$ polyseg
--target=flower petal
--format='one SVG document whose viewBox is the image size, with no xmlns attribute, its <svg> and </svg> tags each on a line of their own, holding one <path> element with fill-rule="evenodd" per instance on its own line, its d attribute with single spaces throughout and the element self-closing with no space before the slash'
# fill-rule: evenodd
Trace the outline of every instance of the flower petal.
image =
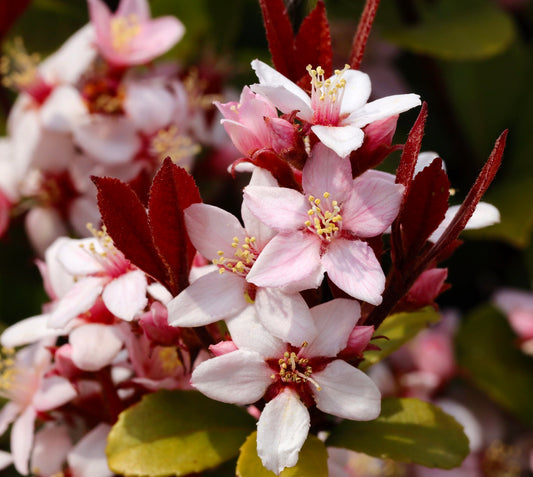
<svg viewBox="0 0 533 477">
<path fill-rule="evenodd" d="M 191 380 L 192 385 L 205 395 L 215 400 L 242 405 L 254 403 L 262 397 L 271 382 L 272 371 L 259 354 L 249 350 L 237 350 L 202 362 L 193 372 Z"/>
<path fill-rule="evenodd" d="M 352 171 L 349 159 L 340 157 L 335 152 L 321 144 L 317 144 L 313 149 L 310 156 L 303 169 L 302 184 L 304 190 L 306 194 L 322 197 L 324 192 L 328 192 L 336 201 L 341 202 L 345 200 L 353 187 Z"/>
<path fill-rule="evenodd" d="M 261 414 L 257 427 L 257 452 L 264 466 L 278 475 L 285 467 L 292 467 L 297 464 L 299 453 L 307 437 L 310 425 L 310 418 L 308 410 L 293 391 L 286 390 L 267 403 Z"/>
<path fill-rule="evenodd" d="M 364 138 L 364 133 L 359 126 L 352 125 L 339 126 L 313 125 L 311 129 L 323 144 L 334 151 L 338 155 L 341 157 L 346 157 L 353 151 L 357 149 L 362 145 Z"/>
<path fill-rule="evenodd" d="M 226 321 L 233 342 L 239 349 L 252 351 L 257 353 L 265 359 L 280 356 L 287 350 L 287 344 L 271 334 L 261 323 L 257 315 L 256 308 L 252 306 L 248 306 L 238 315 Z"/>
<path fill-rule="evenodd" d="M 279 187 L 257 186 L 247 186 L 244 190 L 244 200 L 245 204 L 253 214 L 269 227 L 277 231 L 284 231 L 288 232 L 304 228 L 304 222 L 309 219 L 307 212 L 309 208 L 309 204 L 306 198 L 298 191 L 291 189 Z"/>
<path fill-rule="evenodd" d="M 77 367 L 83 370 L 90 371 L 97 371 L 110 364 L 122 348 L 124 341 L 119 337 L 115 327 L 96 323 L 91 323 L 79 327 L 73 330 L 70 334 L 69 340 L 72 347 L 72 360 Z"/>
<path fill-rule="evenodd" d="M 343 206 L 343 216 L 342 226 L 352 231 L 356 236 L 364 238 L 378 235 L 386 231 L 396 217 L 402 200 L 404 187 L 400 184 L 394 184 L 378 175 L 365 173 L 353 181 L 353 193 L 350 198 Z"/>
<path fill-rule="evenodd" d="M 311 312 L 317 331 L 317 337 L 312 341 L 308 341 L 308 345 L 304 350 L 302 355 L 308 357 L 314 356 L 333 357 L 337 355 L 341 350 L 345 348 L 350 334 L 360 317 L 360 306 L 358 302 L 350 299 L 338 298 L 311 308 Z"/>
<path fill-rule="evenodd" d="M 242 311 L 247 305 L 244 293 L 246 283 L 243 277 L 229 272 L 220 274 L 218 269 L 200 277 L 167 304 L 169 324 L 173 326 L 187 327 L 192 326 L 201 326 L 227 318 Z"/>
<path fill-rule="evenodd" d="M 94 249 L 97 254 L 103 252 L 99 240 L 92 238 L 85 239 L 66 239 L 57 251 L 57 259 L 68 273 L 75 276 L 89 275 L 103 271 L 103 267 L 90 250 Z"/>
<path fill-rule="evenodd" d="M 13 348 L 35 342 L 45 337 L 52 336 L 59 336 L 63 334 L 67 334 L 67 330 L 48 327 L 48 314 L 44 314 L 28 318 L 15 323 L 3 331 L 0 337 L 0 342 L 2 346 L 9 348 Z"/>
<path fill-rule="evenodd" d="M 314 397 L 318 408 L 324 412 L 344 418 L 363 421 L 376 419 L 379 415 L 381 408 L 381 395 L 379 390 L 372 380 L 360 370 L 340 360 L 335 360 L 322 371 L 313 373 L 313 377 L 320 386 L 320 390 L 313 389 Z"/>
<path fill-rule="evenodd" d="M 218 251 L 223 251 L 225 256 L 233 256 L 234 250 L 231 246 L 234 237 L 237 237 L 242 244 L 245 238 L 245 233 L 244 229 L 237 218 L 230 213 L 220 208 L 206 204 L 200 203 L 196 203 L 187 208 L 184 213 L 187 230 L 192 243 L 199 252 L 205 257 L 210 260 L 214 259 L 219 257 Z"/>
<path fill-rule="evenodd" d="M 107 443 L 107 437 L 110 430 L 110 426 L 104 423 L 100 423 L 80 440 L 69 454 L 67 459 L 69 467 L 77 477 L 111 477 L 115 474 L 109 470 L 106 457 L 105 450 Z"/>
<path fill-rule="evenodd" d="M 29 459 L 34 437 L 34 426 L 36 418 L 36 410 L 31 406 L 27 406 L 22 413 L 14 423 L 11 432 L 11 451 L 13 458 L 13 462 L 16 469 L 20 474 L 24 475 L 28 474 Z"/>
<path fill-rule="evenodd" d="M 349 114 L 365 105 L 367 102 L 371 92 L 371 86 L 370 77 L 366 74 L 358 70 L 348 69 L 342 75 L 342 77 L 346 82 L 343 93 L 340 114 L 342 115 Z"/>
<path fill-rule="evenodd" d="M 59 376 L 50 376 L 42 380 L 41 386 L 35 394 L 33 398 L 33 404 L 36 410 L 41 411 L 49 411 L 65 404 L 74 398 L 77 394 L 76 390 L 66 378 Z"/>
<path fill-rule="evenodd" d="M 317 331 L 308 307 L 302 296 L 298 293 L 287 294 L 278 289 L 268 288 L 259 288 L 256 293 L 255 306 L 259 320 L 267 330 L 275 336 L 286 342 L 298 347 L 305 342 L 310 342 L 315 338 Z"/>
<path fill-rule="evenodd" d="M 138 313 L 144 309 L 148 302 L 146 295 L 147 281 L 145 274 L 139 270 L 133 270 L 114 279 L 106 286 L 101 297 L 109 311 L 119 318 L 130 322 Z"/>
<path fill-rule="evenodd" d="M 279 234 L 270 241 L 260 254 L 247 276 L 247 281 L 259 286 L 270 287 L 283 287 L 289 285 L 295 292 L 301 282 L 303 286 L 300 290 L 318 287 L 322 281 L 323 269 L 320 260 L 320 239 L 316 236 L 301 232 L 286 236 Z"/>
<path fill-rule="evenodd" d="M 340 288 L 353 297 L 375 305 L 381 304 L 382 299 L 381 295 L 385 286 L 385 275 L 371 247 L 365 242 L 356 240 L 337 239 L 331 242 L 322 258 L 322 263 L 330 279 Z"/>
<path fill-rule="evenodd" d="M 421 104 L 420 97 L 415 94 L 403 94 L 384 97 L 366 104 L 352 113 L 349 117 L 344 120 L 344 123 L 361 128 L 372 122 L 392 116 L 406 111 Z"/>
</svg>

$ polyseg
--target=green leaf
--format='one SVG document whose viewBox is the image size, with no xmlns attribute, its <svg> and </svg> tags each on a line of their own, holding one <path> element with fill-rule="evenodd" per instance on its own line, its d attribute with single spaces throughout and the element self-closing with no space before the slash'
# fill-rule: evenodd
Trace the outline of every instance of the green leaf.
<svg viewBox="0 0 533 477">
<path fill-rule="evenodd" d="M 381 415 L 375 420 L 366 422 L 344 421 L 335 428 L 326 442 L 326 446 L 342 447 L 380 458 L 385 458 L 432 467 L 447 469 L 458 467 L 469 453 L 469 443 L 461 425 L 452 417 L 436 406 L 414 398 L 387 398 L 382 401 Z"/>
<path fill-rule="evenodd" d="M 389 339 L 381 339 L 373 342 L 382 349 L 378 351 L 369 351 L 364 354 L 365 359 L 359 367 L 363 370 L 376 363 L 382 360 L 415 336 L 419 332 L 430 324 L 440 321 L 440 315 L 430 306 L 414 312 L 404 312 L 391 315 L 387 317 L 376 331 L 374 336 L 385 336 Z"/>
<path fill-rule="evenodd" d="M 522 352 L 515 346 L 516 336 L 511 329 L 505 317 L 494 307 L 487 305 L 475 310 L 467 316 L 456 337 L 457 359 L 459 366 L 466 370 L 470 379 L 493 400 L 518 417 L 529 423 L 533 423 L 533 401 L 531 397 L 533 393 L 533 359 Z"/>
<path fill-rule="evenodd" d="M 313 435 L 309 435 L 300 452 L 298 462 L 295 467 L 287 468 L 280 473 L 280 477 L 328 477 L 327 460 L 327 452 L 323 442 Z M 243 445 L 237 463 L 236 473 L 237 477 L 275 477 L 276 474 L 266 469 L 258 456 L 256 450 L 257 444 L 256 442 L 257 432 L 253 432 L 247 439 Z"/>
<path fill-rule="evenodd" d="M 505 50 L 511 43 L 515 37 L 515 33 L 512 20 L 507 14 L 493 3 L 485 0 L 441 0 L 430 3 L 430 7 L 426 8 L 419 2 L 419 10 L 420 22 L 413 25 L 405 25 L 399 24 L 397 12 L 395 16 L 396 24 L 390 24 L 382 30 L 385 38 L 401 47 L 416 53 L 425 54 L 444 59 L 460 60 L 481 59 L 495 55 Z"/>
<path fill-rule="evenodd" d="M 144 397 L 142 401 L 122 413 L 108 436 L 107 454 L 109 467 L 117 474 L 132 476 L 152 476 L 185 475 L 214 467 L 237 455 L 239 448 L 247 436 L 255 427 L 255 420 L 244 410 L 236 406 L 221 403 L 211 400 L 195 391 L 170 391 L 162 390 Z"/>
</svg>

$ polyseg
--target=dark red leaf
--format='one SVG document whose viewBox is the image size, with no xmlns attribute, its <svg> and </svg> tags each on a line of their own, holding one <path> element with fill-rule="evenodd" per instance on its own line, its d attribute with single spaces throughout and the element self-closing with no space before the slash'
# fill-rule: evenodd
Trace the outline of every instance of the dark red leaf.
<svg viewBox="0 0 533 477">
<path fill-rule="evenodd" d="M 274 66 L 276 70 L 293 81 L 297 81 L 299 77 L 295 79 L 294 35 L 292 26 L 283 0 L 259 0 L 262 12 L 269 48 Z"/>
<path fill-rule="evenodd" d="M 150 190 L 149 207 L 149 222 L 154 243 L 167 268 L 170 291 L 175 295 L 189 285 L 188 276 L 195 253 L 195 250 L 187 235 L 183 211 L 193 203 L 201 202 L 200 194 L 193 178 L 186 170 L 177 166 L 167 157 L 154 179 Z"/>
<path fill-rule="evenodd" d="M 442 167 L 442 160 L 438 158 L 416 175 L 411 184 L 398 218 L 401 231 L 403 253 L 406 260 L 406 265 L 409 265 L 410 260 L 418 255 L 428 238 L 442 221 L 448 208 L 449 189 L 450 184 L 446 174 Z"/>
<path fill-rule="evenodd" d="M 0 39 L 4 38 L 11 27 L 21 14 L 24 12 L 31 2 L 31 0 L 0 0 Z"/>
<path fill-rule="evenodd" d="M 247 161 L 270 172 L 278 182 L 280 186 L 301 190 L 301 172 L 290 167 L 287 162 L 268 149 L 264 149 L 255 152 L 251 158 L 247 159 Z"/>
<path fill-rule="evenodd" d="M 323 1 L 319 0 L 316 6 L 302 22 L 294 42 L 295 60 L 296 64 L 295 69 L 295 73 L 300 76 L 294 80 L 305 90 L 310 90 L 310 78 L 307 72 L 306 68 L 309 64 L 314 68 L 320 66 L 324 69 L 326 78 L 333 75 L 331 38 L 329 26 Z"/>
<path fill-rule="evenodd" d="M 166 269 L 153 243 L 146 210 L 137 196 L 130 186 L 115 178 L 93 176 L 92 179 L 97 188 L 98 205 L 103 222 L 115 245 L 125 256 L 129 260 L 139 268 L 160 282 L 166 285 Z"/>
<path fill-rule="evenodd" d="M 352 69 L 359 69 L 363 58 L 366 45 L 374 20 L 380 0 L 367 0 L 356 32 L 353 40 L 349 63 Z"/>
<path fill-rule="evenodd" d="M 494 178 L 500 166 L 505 146 L 508 131 L 505 130 L 496 141 L 495 145 L 487 161 L 468 194 L 452 221 L 446 229 L 431 251 L 430 256 L 426 259 L 430 260 L 439 254 L 453 242 L 455 241 L 474 212 L 477 205 L 485 192 Z"/>
</svg>

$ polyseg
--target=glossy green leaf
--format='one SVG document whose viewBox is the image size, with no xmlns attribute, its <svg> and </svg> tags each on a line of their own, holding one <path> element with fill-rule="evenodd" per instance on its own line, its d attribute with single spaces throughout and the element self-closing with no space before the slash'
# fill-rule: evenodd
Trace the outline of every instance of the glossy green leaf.
<svg viewBox="0 0 533 477">
<path fill-rule="evenodd" d="M 509 326 L 505 317 L 495 308 L 487 305 L 477 309 L 467 316 L 456 337 L 457 357 L 459 366 L 465 370 L 471 380 L 475 384 L 496 402 L 526 422 L 533 423 L 533 358 L 526 355 L 516 347 L 516 336 Z"/>
<path fill-rule="evenodd" d="M 255 428 L 255 421 L 245 410 L 235 406 L 211 400 L 195 391 L 169 391 L 163 390 L 146 396 L 140 403 L 123 412 L 109 434 L 107 450 L 108 464 L 115 473 L 130 476 L 152 476 L 185 475 L 214 467 L 237 455 L 240 447 L 249 433 Z"/>
<path fill-rule="evenodd" d="M 396 24 L 385 25 L 383 32 L 387 39 L 401 47 L 416 53 L 429 55 L 444 59 L 465 60 L 486 58 L 498 54 L 510 45 L 515 35 L 512 19 L 493 2 L 482 0 L 440 0 L 424 4 L 418 3 L 418 14 L 421 20 L 414 24 L 399 24 L 399 16 L 396 11 Z"/>
<path fill-rule="evenodd" d="M 453 418 L 434 405 L 414 398 L 387 398 L 382 401 L 382 409 L 380 417 L 373 421 L 364 422 L 344 421 L 335 428 L 326 442 L 327 446 L 342 447 L 380 458 L 385 458 L 432 467 L 450 469 L 460 465 L 469 452 L 469 443 L 461 425 Z"/>
<path fill-rule="evenodd" d="M 414 312 L 407 312 L 399 313 L 388 316 L 376 331 L 374 336 L 384 336 L 389 339 L 383 339 L 375 340 L 374 343 L 382 349 L 378 351 L 369 351 L 364 354 L 365 359 L 359 367 L 364 370 L 370 366 L 382 360 L 415 336 L 419 332 L 430 324 L 440 321 L 440 315 L 431 307 L 427 307 Z"/>
<path fill-rule="evenodd" d="M 280 473 L 280 477 L 328 477 L 327 462 L 327 452 L 323 442 L 313 435 L 309 435 L 300 452 L 298 462 L 296 466 L 284 470 Z M 236 471 L 237 477 L 275 477 L 276 474 L 266 469 L 262 464 L 256 450 L 257 444 L 256 442 L 257 432 L 253 432 L 247 439 L 241 449 L 240 455 L 238 459 Z"/>
</svg>

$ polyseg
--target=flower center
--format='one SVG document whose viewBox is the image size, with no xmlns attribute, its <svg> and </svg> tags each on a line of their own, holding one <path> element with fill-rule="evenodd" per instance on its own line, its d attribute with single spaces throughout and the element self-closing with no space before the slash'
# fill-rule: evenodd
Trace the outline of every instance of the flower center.
<svg viewBox="0 0 533 477">
<path fill-rule="evenodd" d="M 219 267 L 219 273 L 223 273 L 227 270 L 242 276 L 245 277 L 248 273 L 259 254 L 255 244 L 257 238 L 253 237 L 245 237 L 245 243 L 241 244 L 238 237 L 234 237 L 231 245 L 235 250 L 233 258 L 225 257 L 223 251 L 218 251 L 219 258 L 213 259 L 212 263 Z"/>
<path fill-rule="evenodd" d="M 319 66 L 314 70 L 309 64 L 306 69 L 311 77 L 311 105 L 314 112 L 313 121 L 314 124 L 333 126 L 337 126 L 340 119 L 340 110 L 346 82 L 342 75 L 350 68 L 348 64 L 341 70 L 335 70 L 334 76 L 324 80 L 324 72 L 323 68 Z"/>
<path fill-rule="evenodd" d="M 15 360 L 15 350 L 2 347 L 0 351 L 0 396 L 16 403 L 24 405 L 32 397 L 35 387 L 34 370 L 28 367 L 17 366 Z"/>
<path fill-rule="evenodd" d="M 17 36 L 11 44 L 6 44 L 5 49 L 7 54 L 0 59 L 0 72 L 2 75 L 2 84 L 6 87 L 21 92 L 25 92 L 41 105 L 53 89 L 42 77 L 37 67 L 40 61 L 40 55 L 36 53 L 30 54 L 27 53 L 21 38 Z"/>
<path fill-rule="evenodd" d="M 321 388 L 317 382 L 313 379 L 311 377 L 313 371 L 311 366 L 309 366 L 309 359 L 301 357 L 293 351 L 286 351 L 283 356 L 283 358 L 278 359 L 279 369 L 278 376 L 283 383 L 302 383 L 311 382 L 320 392 Z M 307 343 L 303 343 L 301 350 L 307 346 Z M 276 380 L 276 373 L 270 377 Z"/>
<path fill-rule="evenodd" d="M 103 76 L 96 76 L 87 80 L 83 85 L 81 89 L 81 94 L 91 114 L 104 114 L 115 115 L 124 113 L 123 105 L 126 96 L 124 87 L 115 79 Z"/>
<path fill-rule="evenodd" d="M 131 267 L 131 263 L 124 256 L 114 245 L 111 238 L 107 233 L 106 228 L 104 225 L 101 230 L 97 230 L 91 223 L 87 224 L 87 228 L 98 241 L 102 249 L 98 251 L 94 243 L 84 244 L 80 244 L 80 247 L 88 252 L 93 258 L 99 262 L 104 270 L 106 275 L 112 278 L 116 278 L 124 274 Z"/>
<path fill-rule="evenodd" d="M 324 241 L 330 242 L 332 239 L 339 230 L 339 226 L 342 220 L 342 216 L 340 214 L 340 208 L 336 200 L 330 200 L 330 196 L 329 192 L 324 192 L 323 199 L 317 198 L 311 195 L 308 197 L 311 207 L 308 211 L 309 219 L 304 224 L 311 232 L 315 233 Z"/>
<path fill-rule="evenodd" d="M 200 146 L 196 143 L 188 136 L 180 133 L 178 129 L 174 124 L 167 128 L 159 130 L 151 141 L 149 149 L 150 154 L 162 160 L 168 156 L 175 162 L 187 162 L 188 159 L 200 152 Z"/>
<path fill-rule="evenodd" d="M 132 40 L 141 33 L 141 25 L 136 14 L 131 14 L 124 17 L 116 17 L 111 20 L 111 27 L 112 45 L 115 50 L 123 52 L 128 50 L 128 48 Z"/>
</svg>

